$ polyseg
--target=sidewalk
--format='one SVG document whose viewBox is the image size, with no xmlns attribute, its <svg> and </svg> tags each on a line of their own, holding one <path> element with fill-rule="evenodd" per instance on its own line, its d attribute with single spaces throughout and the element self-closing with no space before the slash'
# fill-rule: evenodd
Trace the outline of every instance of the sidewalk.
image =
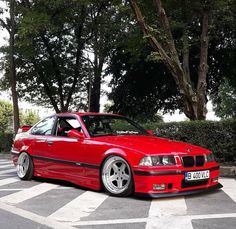
<svg viewBox="0 0 236 229">
<path fill-rule="evenodd" d="M 223 177 L 227 177 L 236 178 L 236 166 L 222 166 L 224 165 L 220 166 L 220 176 Z"/>
<path fill-rule="evenodd" d="M 225 177 L 236 178 L 236 166 L 227 166 L 224 165 L 220 166 L 220 175 L 221 177 Z M 11 159 L 11 155 L 8 153 L 0 153 L 0 159 L 9 159 L 9 160 Z"/>
</svg>

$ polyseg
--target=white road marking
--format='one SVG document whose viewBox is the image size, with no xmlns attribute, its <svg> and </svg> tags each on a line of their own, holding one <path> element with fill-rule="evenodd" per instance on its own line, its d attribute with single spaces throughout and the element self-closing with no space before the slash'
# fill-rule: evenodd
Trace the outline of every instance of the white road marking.
<svg viewBox="0 0 236 229">
<path fill-rule="evenodd" d="M 231 179 L 230 178 L 226 179 L 220 179 L 220 182 L 223 186 L 222 190 L 235 202 L 236 202 L 236 181 L 235 179 Z"/>
<path fill-rule="evenodd" d="M 18 178 L 12 177 L 13 178 L 8 178 L 0 180 L 0 186 L 1 186 L 13 183 L 20 181 Z"/>
<path fill-rule="evenodd" d="M 186 215 L 187 213 L 187 208 L 186 204 L 185 199 L 184 197 L 175 197 L 177 198 L 172 198 L 166 199 L 168 198 L 162 199 L 153 199 L 149 210 L 149 217 L 156 217 L 182 215 Z"/>
<path fill-rule="evenodd" d="M 168 221 L 171 221 L 177 225 L 172 228 L 184 229 L 188 229 L 193 227 L 182 227 L 182 223 L 178 223 L 186 220 L 190 222 L 192 221 L 190 220 L 199 219 L 213 219 L 228 218 L 232 218 L 236 217 L 236 213 L 227 213 L 225 214 L 218 214 L 200 215 L 196 215 L 176 216 L 168 216 L 162 217 L 162 221 L 164 221 L 166 226 L 156 224 L 155 229 L 160 228 L 163 226 L 162 228 L 169 228 L 168 225 Z M 108 225 L 136 223 L 148 222 L 151 218 L 134 218 L 132 219 L 121 219 L 103 220 L 83 221 L 70 223 L 69 225 L 74 226 L 81 226 L 100 225 Z M 160 221 L 158 219 L 154 222 L 159 223 Z"/>
<path fill-rule="evenodd" d="M 224 214 L 215 214 L 199 215 L 189 215 L 188 218 L 195 219 L 211 219 L 226 218 L 232 218 L 236 217 L 236 213 L 226 213 Z"/>
<path fill-rule="evenodd" d="M 9 161 L 0 161 L 0 165 L 11 164 L 13 165 L 13 162 Z"/>
<path fill-rule="evenodd" d="M 108 195 L 101 193 L 94 192 L 90 191 L 86 191 L 86 192 L 76 198 L 49 216 L 49 218 L 53 218 L 60 221 L 66 221 L 73 222 L 78 221 L 83 217 L 85 217 L 89 215 L 99 207 L 103 202 L 105 200 L 108 198 Z"/>
<path fill-rule="evenodd" d="M 12 188 L 6 189 L 1 189 L 0 187 L 0 192 L 9 191 L 18 191 L 27 190 L 27 188 L 14 188 L 10 189 Z"/>
<path fill-rule="evenodd" d="M 77 222 L 69 223 L 69 225 L 74 226 L 82 226 L 99 225 L 108 225 L 125 224 L 140 223 L 147 222 L 148 218 L 132 218 L 130 219 L 117 219 L 105 220 L 101 220 L 85 221 L 81 221 Z"/>
<path fill-rule="evenodd" d="M 0 175 L 9 173 L 16 172 L 16 169 L 14 167 L 13 169 L 9 169 L 0 171 Z"/>
<path fill-rule="evenodd" d="M 14 168 L 14 165 L 10 164 L 6 164 L 4 165 L 0 165 L 0 170 L 3 169 L 11 167 Z"/>
<path fill-rule="evenodd" d="M 187 215 L 187 208 L 186 204 L 185 199 L 184 197 L 175 197 L 177 198 L 163 199 L 153 199 L 149 210 L 149 220 L 148 220 L 146 225 L 146 229 L 152 229 L 157 228 L 157 224 L 161 228 L 171 229 L 180 228 L 184 229 L 186 228 L 191 229 L 192 227 L 191 221 L 184 219 L 186 220 L 181 220 L 181 217 L 177 226 L 175 221 L 166 220 L 167 218 L 175 216 L 183 216 Z"/>
<path fill-rule="evenodd" d="M 52 228 L 69 229 L 75 229 L 75 228 L 69 225 L 64 224 L 56 221 L 52 219 L 49 219 L 31 212 L 18 208 L 17 207 L 6 204 L 0 202 L 0 209 L 7 211 L 11 213 L 25 218 L 26 219 L 27 219 L 42 225 L 45 225 Z"/>
<path fill-rule="evenodd" d="M 73 187 L 60 186 L 55 189 L 65 190 L 72 189 L 73 189 Z"/>
<path fill-rule="evenodd" d="M 6 175 L 2 174 L 1 173 L 0 177 L 12 177 L 12 175 L 10 174 L 4 174 Z"/>
<path fill-rule="evenodd" d="M 57 188 L 59 186 L 57 185 L 47 183 L 43 183 L 41 184 L 40 184 L 22 191 L 8 195 L 1 198 L 0 197 L 0 201 L 7 203 L 13 204 L 17 204 L 24 201 L 32 198 L 42 194 L 53 189 Z"/>
</svg>

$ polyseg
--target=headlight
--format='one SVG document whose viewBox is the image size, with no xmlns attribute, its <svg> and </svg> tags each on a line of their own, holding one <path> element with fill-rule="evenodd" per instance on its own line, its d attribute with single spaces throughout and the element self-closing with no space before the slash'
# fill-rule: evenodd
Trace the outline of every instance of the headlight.
<svg viewBox="0 0 236 229">
<path fill-rule="evenodd" d="M 215 157 L 214 157 L 213 153 L 209 153 L 211 154 L 206 154 L 206 161 L 209 162 L 214 162 L 215 161 Z"/>
<path fill-rule="evenodd" d="M 139 164 L 139 165 L 144 166 L 156 166 L 171 165 L 175 165 L 175 160 L 174 156 L 147 156 L 143 158 L 142 158 Z"/>
</svg>

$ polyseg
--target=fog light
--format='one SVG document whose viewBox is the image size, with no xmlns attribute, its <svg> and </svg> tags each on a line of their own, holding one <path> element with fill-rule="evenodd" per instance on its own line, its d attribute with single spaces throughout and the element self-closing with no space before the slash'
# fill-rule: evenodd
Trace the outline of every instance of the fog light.
<svg viewBox="0 0 236 229">
<path fill-rule="evenodd" d="M 212 182 L 218 182 L 218 177 L 214 178 L 213 177 Z"/>
<path fill-rule="evenodd" d="M 153 190 L 164 190 L 166 186 L 164 185 L 166 184 L 153 184 Z"/>
</svg>

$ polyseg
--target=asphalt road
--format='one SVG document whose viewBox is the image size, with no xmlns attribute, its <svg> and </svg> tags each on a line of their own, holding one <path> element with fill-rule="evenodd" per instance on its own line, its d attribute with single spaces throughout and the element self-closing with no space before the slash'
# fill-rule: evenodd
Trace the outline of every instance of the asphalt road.
<svg viewBox="0 0 236 229">
<path fill-rule="evenodd" d="M 224 186 L 224 188 L 209 194 L 196 195 L 192 196 L 149 200 L 132 197 L 126 198 L 115 198 L 103 193 L 87 190 L 69 183 L 49 180 L 47 179 L 37 179 L 30 181 L 21 181 L 17 178 L 14 166 L 9 160 L 0 158 L 0 229 L 47 229 L 45 228 L 69 229 L 81 228 L 86 229 L 105 229 L 109 228 L 116 229 L 148 229 L 152 228 L 171 229 L 220 229 L 224 228 L 231 229 L 236 229 L 236 179 L 222 178 L 221 182 Z"/>
</svg>

